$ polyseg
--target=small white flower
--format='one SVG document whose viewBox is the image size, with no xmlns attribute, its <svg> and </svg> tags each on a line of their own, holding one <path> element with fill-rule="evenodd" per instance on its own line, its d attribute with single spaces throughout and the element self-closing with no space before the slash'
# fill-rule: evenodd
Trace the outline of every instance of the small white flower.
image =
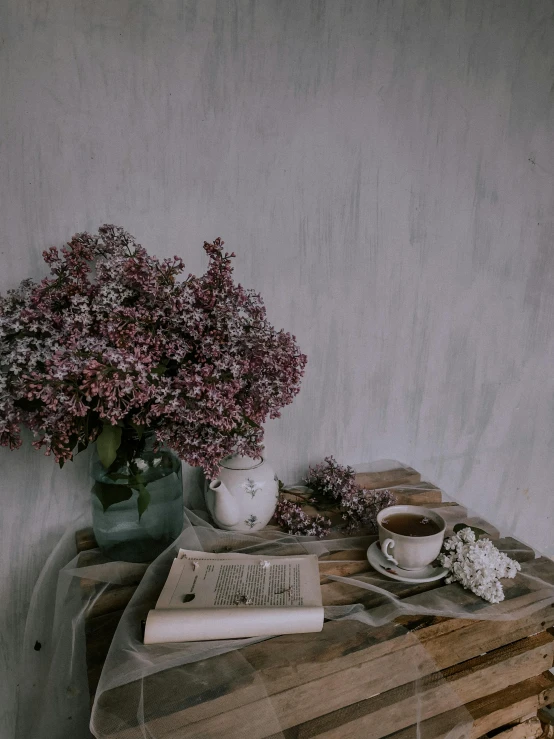
<svg viewBox="0 0 554 739">
<path fill-rule="evenodd" d="M 446 583 L 459 582 L 462 586 L 491 603 L 498 603 L 504 599 L 504 594 L 500 578 L 513 578 L 521 568 L 519 563 L 498 550 L 489 539 L 476 540 L 475 533 L 467 527 L 445 540 L 444 545 L 445 552 L 438 556 L 440 563 L 450 571 Z"/>
<path fill-rule="evenodd" d="M 267 560 L 261 560 L 260 562 L 260 566 L 265 569 L 269 568 L 271 566 L 271 562 Z"/>
<path fill-rule="evenodd" d="M 147 470 L 148 468 L 148 464 L 145 460 L 141 459 L 136 459 L 135 461 L 137 466 L 139 470 L 143 472 Z"/>
<path fill-rule="evenodd" d="M 252 605 L 253 605 L 253 602 L 251 598 L 244 594 L 237 594 L 236 598 L 235 599 L 234 604 L 238 606 L 243 605 L 247 606 Z"/>
</svg>

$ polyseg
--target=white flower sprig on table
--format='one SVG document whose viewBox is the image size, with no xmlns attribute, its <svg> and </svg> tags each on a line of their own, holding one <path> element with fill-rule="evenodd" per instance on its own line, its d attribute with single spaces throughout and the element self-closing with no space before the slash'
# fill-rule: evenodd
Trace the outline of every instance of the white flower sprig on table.
<svg viewBox="0 0 554 739">
<path fill-rule="evenodd" d="M 446 583 L 458 582 L 463 586 L 490 603 L 498 603 L 504 599 L 504 593 L 500 578 L 513 578 L 521 568 L 519 563 L 498 550 L 489 539 L 476 540 L 476 534 L 470 527 L 466 527 L 444 541 L 445 552 L 439 555 L 439 562 L 450 571 Z"/>
</svg>

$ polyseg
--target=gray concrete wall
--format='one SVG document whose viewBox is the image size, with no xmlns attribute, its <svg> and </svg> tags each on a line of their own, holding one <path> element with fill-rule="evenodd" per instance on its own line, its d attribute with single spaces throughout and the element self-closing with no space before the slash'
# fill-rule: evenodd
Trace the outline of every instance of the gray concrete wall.
<svg viewBox="0 0 554 739">
<path fill-rule="evenodd" d="M 43 277 L 42 249 L 107 221 L 123 225 L 156 255 L 183 255 L 191 272 L 205 268 L 202 240 L 221 236 L 236 254 L 236 276 L 264 296 L 272 322 L 294 332 L 310 360 L 301 394 L 280 420 L 267 424 L 267 454 L 284 480 L 292 481 L 328 453 L 346 464 L 393 456 L 413 465 L 450 493 L 543 550 L 554 555 L 553 518 L 554 154 L 553 135 L 554 3 L 541 0 L 459 0 L 445 1 L 301 0 L 116 0 L 4 0 L 0 8 L 0 291 L 5 291 L 27 276 Z M 17 663 L 30 592 L 51 546 L 88 506 L 87 459 L 60 469 L 27 446 L 16 453 L 0 449 L 0 663 L 11 671 Z M 12 735 L 14 685 L 13 675 L 1 683 L 0 737 Z"/>
</svg>

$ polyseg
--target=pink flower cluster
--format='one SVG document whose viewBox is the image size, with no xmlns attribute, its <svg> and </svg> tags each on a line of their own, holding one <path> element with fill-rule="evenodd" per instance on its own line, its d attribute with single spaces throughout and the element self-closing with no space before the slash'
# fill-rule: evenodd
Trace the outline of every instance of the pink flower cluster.
<svg viewBox="0 0 554 739">
<path fill-rule="evenodd" d="M 365 490 L 355 483 L 355 472 L 351 467 L 339 465 L 331 455 L 325 458 L 324 463 L 311 468 L 304 483 L 314 491 L 315 500 L 322 499 L 336 502 L 349 531 L 353 531 L 361 527 L 367 527 L 376 531 L 376 517 L 380 510 L 395 504 L 396 500 L 394 495 L 388 490 Z"/>
<path fill-rule="evenodd" d="M 277 525 L 281 526 L 286 532 L 292 535 L 303 535 L 314 536 L 321 538 L 327 534 L 331 525 L 331 521 L 320 515 L 314 516 L 307 515 L 302 509 L 301 505 L 283 497 L 278 503 L 275 512 L 275 518 Z"/>
<path fill-rule="evenodd" d="M 293 336 L 269 325 L 261 296 L 233 283 L 231 259 L 235 254 L 223 252 L 221 239 L 203 245 L 210 259 L 205 275 L 178 280 L 185 266 L 180 258 L 157 260 L 121 228 L 105 224 L 97 234 L 79 233 L 60 252 L 54 247 L 43 253 L 52 274 L 37 285 L 29 279 L 0 299 L 0 444 L 14 449 L 21 445 L 20 428 L 24 424 L 35 433 L 34 445 L 62 462 L 97 438 L 104 424 L 154 430 L 158 441 L 167 445 L 189 464 L 203 467 L 209 476 L 217 473 L 219 460 L 232 453 L 260 456 L 264 420 L 279 417 L 279 409 L 292 401 L 299 389 L 306 361 Z"/>
</svg>

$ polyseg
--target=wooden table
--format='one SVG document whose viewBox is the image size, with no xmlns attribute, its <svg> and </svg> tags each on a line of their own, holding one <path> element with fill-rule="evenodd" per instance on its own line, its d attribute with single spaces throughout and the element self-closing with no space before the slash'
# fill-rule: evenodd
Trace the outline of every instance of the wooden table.
<svg viewBox="0 0 554 739">
<path fill-rule="evenodd" d="M 404 616 L 377 628 L 354 621 L 327 621 L 321 633 L 281 636 L 249 646 L 239 652 L 247 661 L 238 662 L 236 651 L 196 663 L 199 673 L 205 670 L 208 682 L 191 697 L 186 671 L 175 668 L 144 679 L 143 692 L 156 691 L 156 701 L 145 701 L 146 720 L 153 737 L 223 736 L 227 739 L 261 739 L 276 734 L 276 721 L 287 739 L 392 737 L 400 739 L 444 737 L 467 714 L 459 709 L 461 703 L 473 720 L 472 739 L 494 733 L 498 738 L 523 739 L 539 736 L 544 728 L 536 717 L 538 709 L 554 702 L 554 676 L 548 671 L 554 660 L 554 606 L 549 604 L 518 620 L 497 621 L 419 616 Z M 400 502 L 426 506 L 448 515 L 448 521 L 468 522 L 485 529 L 498 546 L 519 560 L 525 574 L 536 574 L 554 586 L 554 561 L 535 557 L 534 551 L 514 539 L 500 539 L 497 531 L 485 521 L 468 518 L 466 509 L 456 503 L 442 501 L 442 492 L 409 467 L 358 475 L 358 482 L 368 489 L 391 488 Z M 104 592 L 86 614 L 87 661 L 90 692 L 94 695 L 110 642 L 124 609 L 147 567 L 132 566 L 120 585 Z M 367 610 L 382 607 L 383 596 L 328 579 L 330 575 L 353 575 L 369 571 L 365 547 L 331 554 L 320 558 L 320 575 L 324 606 L 363 603 Z M 457 585 L 442 582 L 421 584 L 394 583 L 394 594 L 410 603 L 417 603 L 425 591 L 437 588 L 457 588 L 466 602 L 484 603 Z M 519 576 L 505 583 L 505 607 L 509 610 L 542 597 L 529 589 L 528 581 Z M 76 533 L 80 567 L 107 562 L 97 548 L 91 529 Z M 120 711 L 136 686 L 132 684 L 104 693 L 101 699 L 106 710 Z M 115 739 L 130 739 L 141 734 L 133 726 L 135 719 L 129 714 L 126 729 L 109 735 Z M 81 586 L 87 595 L 97 586 L 83 577 Z M 259 679 L 268 698 L 260 700 Z M 421 660 L 422 644 L 429 659 Z M 241 670 L 240 664 L 249 664 L 250 670 Z M 418 715 L 420 735 L 415 730 Z M 182 695 L 190 694 L 186 705 Z"/>
</svg>

